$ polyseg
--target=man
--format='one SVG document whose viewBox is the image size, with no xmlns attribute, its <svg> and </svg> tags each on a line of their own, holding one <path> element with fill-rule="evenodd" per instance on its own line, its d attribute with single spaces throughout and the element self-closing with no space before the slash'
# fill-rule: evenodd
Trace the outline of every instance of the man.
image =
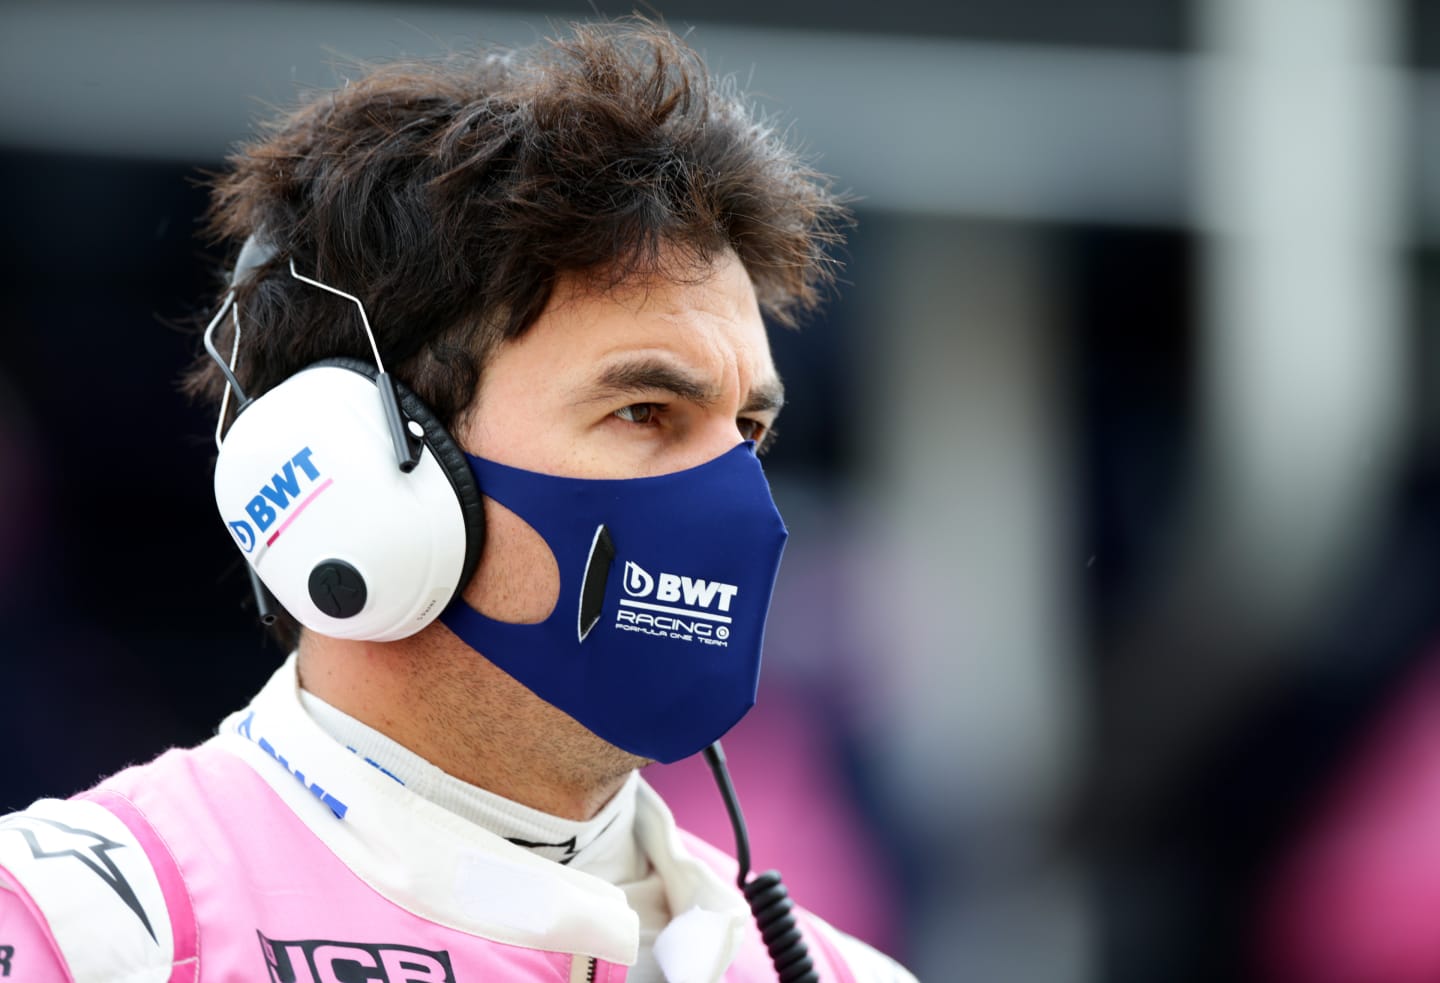
<svg viewBox="0 0 1440 983">
<path fill-rule="evenodd" d="M 807 956 L 769 907 L 758 915 L 773 943 L 768 956 L 727 857 L 683 833 L 635 769 L 702 751 L 752 703 L 763 625 L 784 534 L 754 453 L 768 441 L 783 400 L 760 312 L 784 322 L 817 301 L 845 213 L 825 185 L 663 28 L 637 23 L 586 28 L 533 50 L 381 69 L 301 108 L 236 156 L 214 191 L 214 230 L 245 245 L 212 329 L 230 336 L 190 373 L 191 390 L 220 401 L 216 498 L 240 550 L 287 611 L 276 627 L 297 650 L 250 705 L 226 720 L 213 741 L 124 772 L 66 803 L 47 799 L 0 823 L 0 972 L 28 980 L 671 980 L 754 980 L 802 977 L 806 958 L 822 979 L 911 980 L 895 963 L 803 912 L 797 919 Z"/>
</svg>

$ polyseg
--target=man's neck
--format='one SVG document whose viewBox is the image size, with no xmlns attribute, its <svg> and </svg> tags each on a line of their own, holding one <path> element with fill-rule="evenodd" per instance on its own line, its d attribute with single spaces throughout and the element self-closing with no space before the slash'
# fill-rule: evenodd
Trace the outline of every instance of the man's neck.
<svg viewBox="0 0 1440 983">
<path fill-rule="evenodd" d="M 300 644 L 300 685 L 332 706 L 390 738 L 452 776 L 520 804 L 565 819 L 588 820 L 598 813 L 644 760 L 605 743 L 567 715 L 536 697 L 511 677 L 457 641 L 438 623 L 409 639 L 390 643 L 352 642 L 305 633 Z"/>
</svg>

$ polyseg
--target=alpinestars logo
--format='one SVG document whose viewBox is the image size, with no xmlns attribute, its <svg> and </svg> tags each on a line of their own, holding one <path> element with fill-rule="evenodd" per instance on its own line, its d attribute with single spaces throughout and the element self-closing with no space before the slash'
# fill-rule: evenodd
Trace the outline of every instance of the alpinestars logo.
<svg viewBox="0 0 1440 983">
<path fill-rule="evenodd" d="M 115 842 L 94 831 L 35 816 L 20 814 L 9 818 L 0 824 L 0 830 L 13 830 L 23 837 L 34 858 L 38 860 L 78 861 L 103 881 L 136 916 L 153 940 L 158 939 L 143 906 L 131 885 L 109 855 L 110 851 L 124 848 L 124 844 Z"/>
<path fill-rule="evenodd" d="M 257 931 L 271 983 L 456 983 L 447 950 L 435 951 L 405 945 L 313 940 L 282 941 L 268 939 Z"/>
<path fill-rule="evenodd" d="M 620 598 L 615 625 L 616 629 L 689 642 L 726 647 L 734 617 L 729 613 L 739 592 L 738 585 L 664 572 L 654 575 L 634 562 L 626 561 L 622 585 L 628 597 Z"/>
</svg>

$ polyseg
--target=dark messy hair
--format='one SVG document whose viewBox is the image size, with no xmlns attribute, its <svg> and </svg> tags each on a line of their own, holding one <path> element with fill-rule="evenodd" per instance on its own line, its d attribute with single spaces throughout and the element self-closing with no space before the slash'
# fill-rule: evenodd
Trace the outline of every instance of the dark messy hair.
<svg viewBox="0 0 1440 983">
<path fill-rule="evenodd" d="M 249 393 L 260 394 L 311 362 L 338 354 L 368 358 L 368 346 L 348 302 L 279 274 L 293 257 L 299 271 L 362 298 L 388 368 L 420 395 L 449 427 L 474 397 L 484 359 L 498 342 L 521 335 L 542 312 L 560 274 L 593 274 L 603 285 L 655 274 L 682 281 L 729 248 L 744 263 L 765 313 L 785 325 L 816 304 L 835 273 L 832 252 L 848 216 L 827 180 L 806 165 L 770 123 L 750 111 L 730 80 L 711 79 L 695 51 L 663 26 L 634 20 L 572 27 L 568 37 L 519 50 L 494 51 L 382 66 L 288 114 L 230 158 L 231 169 L 214 180 L 209 226 L 215 237 L 239 242 L 256 234 L 277 252 L 242 284 L 237 296 L 244 324 L 239 376 Z M 224 381 L 212 363 L 202 357 L 185 377 L 187 392 L 218 401 Z"/>
<path fill-rule="evenodd" d="M 784 325 L 816 305 L 835 275 L 834 247 L 850 219 L 828 180 L 808 166 L 771 123 L 750 109 L 732 81 L 711 78 L 695 51 L 664 27 L 642 19 L 572 27 L 565 37 L 518 50 L 495 50 L 380 66 L 280 118 L 230 158 L 230 169 L 213 179 L 209 232 L 235 247 L 253 235 L 274 252 L 238 283 L 237 301 L 244 329 L 236 376 L 254 397 L 311 363 L 337 354 L 371 359 L 352 304 L 289 277 L 287 266 L 363 299 L 386 367 L 430 405 L 442 423 L 452 428 L 475 396 L 485 359 L 500 342 L 522 335 L 543 311 L 561 274 L 582 274 L 602 288 L 636 278 L 699 276 L 718 255 L 732 249 L 747 269 L 764 312 Z M 218 403 L 224 380 L 214 364 L 202 356 L 183 378 L 189 394 Z M 274 631 L 282 646 L 295 644 L 298 626 L 283 616 Z M 221 350 L 229 350 L 228 322 L 220 329 Z"/>
</svg>

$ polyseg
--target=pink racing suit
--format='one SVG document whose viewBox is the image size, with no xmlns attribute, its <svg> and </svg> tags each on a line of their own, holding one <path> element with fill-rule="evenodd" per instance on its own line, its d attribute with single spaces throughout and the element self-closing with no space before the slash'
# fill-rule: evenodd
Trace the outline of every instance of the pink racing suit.
<svg viewBox="0 0 1440 983">
<path fill-rule="evenodd" d="M 171 751 L 145 766 L 130 768 L 71 800 L 43 800 L 0 823 L 0 980 L 142 983 L 272 980 L 276 983 L 463 983 L 482 980 L 621 981 L 637 956 L 638 920 L 619 888 L 516 846 L 402 787 L 325 735 L 299 706 L 293 657 L 246 709 L 226 719 L 218 736 L 197 748 Z M 662 878 L 672 918 L 655 943 L 656 958 L 669 981 L 770 981 L 776 977 L 748 909 L 733 883 L 734 861 L 678 829 L 663 802 L 642 783 L 637 806 L 636 836 Z M 799 920 L 821 980 L 913 981 L 913 977 L 886 957 L 801 911 Z"/>
</svg>

